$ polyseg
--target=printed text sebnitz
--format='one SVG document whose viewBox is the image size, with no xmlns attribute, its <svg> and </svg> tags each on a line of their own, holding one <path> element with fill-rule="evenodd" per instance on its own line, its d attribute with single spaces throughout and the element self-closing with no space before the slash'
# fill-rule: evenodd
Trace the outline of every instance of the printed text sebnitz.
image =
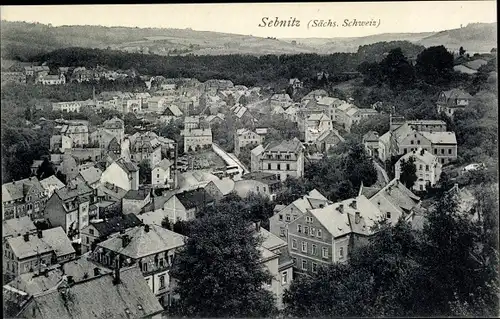
<svg viewBox="0 0 500 319">
<path fill-rule="evenodd" d="M 308 21 L 307 26 L 308 28 L 325 27 L 339 27 L 337 26 L 346 27 L 378 27 L 380 24 L 380 20 L 376 20 L 372 19 L 368 20 L 348 19 L 344 19 L 342 23 L 340 23 L 332 19 L 312 19 Z M 282 19 L 278 17 L 273 18 L 267 17 L 263 17 L 257 27 L 301 27 L 301 21 L 295 17 L 291 17 L 288 19 Z"/>
</svg>

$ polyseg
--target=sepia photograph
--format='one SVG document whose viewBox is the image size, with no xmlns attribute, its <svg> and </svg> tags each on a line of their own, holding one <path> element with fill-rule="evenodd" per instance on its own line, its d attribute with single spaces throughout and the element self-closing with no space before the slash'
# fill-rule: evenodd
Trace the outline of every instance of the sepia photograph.
<svg viewBox="0 0 500 319">
<path fill-rule="evenodd" d="M 395 317 L 500 318 L 498 125 L 497 8 L 496 0 L 464 1 L 239 3 L 0 6 L 3 318 L 44 319 L 291 318 Z"/>
</svg>

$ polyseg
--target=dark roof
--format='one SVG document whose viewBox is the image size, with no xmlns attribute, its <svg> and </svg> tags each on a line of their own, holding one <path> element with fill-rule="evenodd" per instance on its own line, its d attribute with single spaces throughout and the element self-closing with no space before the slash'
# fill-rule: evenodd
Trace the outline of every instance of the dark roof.
<svg viewBox="0 0 500 319">
<path fill-rule="evenodd" d="M 203 206 L 207 203 L 213 202 L 213 199 L 211 195 L 207 193 L 204 189 L 196 189 L 182 192 L 175 195 L 185 208 L 188 209 Z"/>
<path fill-rule="evenodd" d="M 120 271 L 120 283 L 114 285 L 112 273 L 76 283 L 72 286 L 64 285 L 58 289 L 49 292 L 34 296 L 33 301 L 39 318 L 78 319 L 109 318 L 142 318 L 161 313 L 163 309 L 158 300 L 145 281 L 143 276 L 137 266 Z M 27 307 L 24 311 L 31 309 Z"/>
<path fill-rule="evenodd" d="M 124 199 L 140 200 L 144 200 L 150 194 L 150 190 L 148 189 L 140 189 L 138 190 L 130 190 L 125 194 Z"/>
<path fill-rule="evenodd" d="M 244 175 L 242 175 L 242 179 L 247 180 L 254 180 L 259 181 L 266 184 L 271 184 L 280 183 L 279 179 L 278 181 L 275 174 L 262 172 L 252 172 Z"/>
<path fill-rule="evenodd" d="M 70 181 L 69 181 L 67 185 L 64 187 L 55 191 L 59 198 L 64 201 L 65 200 L 70 199 L 75 197 L 93 192 L 93 189 L 84 181 L 80 179 L 74 179 Z"/>
<path fill-rule="evenodd" d="M 116 161 L 116 162 L 119 166 L 127 172 L 130 173 L 138 171 L 138 167 L 133 163 L 125 160 L 126 159 L 121 158 Z"/>
<path fill-rule="evenodd" d="M 94 226 L 98 231 L 101 236 L 107 236 L 113 233 L 140 225 L 142 223 L 138 217 L 134 214 L 124 214 L 126 215 L 114 217 L 108 220 L 103 221 L 98 223 L 91 223 L 90 225 Z"/>
</svg>

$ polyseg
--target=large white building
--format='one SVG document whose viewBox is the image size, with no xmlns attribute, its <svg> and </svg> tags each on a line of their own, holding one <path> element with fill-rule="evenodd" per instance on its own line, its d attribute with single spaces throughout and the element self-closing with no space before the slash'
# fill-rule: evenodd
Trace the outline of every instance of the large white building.
<svg viewBox="0 0 500 319">
<path fill-rule="evenodd" d="M 395 176 L 398 180 L 401 175 L 401 161 L 409 161 L 412 157 L 415 161 L 414 164 L 416 168 L 416 174 L 418 178 L 413 186 L 413 190 L 420 191 L 425 191 L 428 186 L 434 186 L 439 180 L 441 174 L 442 166 L 439 162 L 438 158 L 429 152 L 422 149 L 421 147 L 416 150 L 406 154 L 399 159 L 395 165 Z"/>
</svg>

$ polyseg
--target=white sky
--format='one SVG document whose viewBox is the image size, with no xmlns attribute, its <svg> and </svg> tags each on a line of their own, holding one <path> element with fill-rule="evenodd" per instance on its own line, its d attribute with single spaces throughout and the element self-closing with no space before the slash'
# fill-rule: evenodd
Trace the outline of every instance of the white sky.
<svg viewBox="0 0 500 319">
<path fill-rule="evenodd" d="M 142 27 L 175 28 L 243 34 L 266 37 L 271 36 L 280 38 L 331 37 L 353 37 L 384 33 L 438 31 L 456 28 L 472 22 L 497 22 L 496 1 L 480 0 L 474 1 L 377 2 L 355 3 L 287 3 L 215 4 L 158 4 L 136 5 L 85 5 L 33 6 L 1 6 L 1 20 L 36 22 L 57 26 L 62 25 L 92 25 Z M 379 28 L 368 27 L 306 28 L 311 19 L 331 19 L 342 25 L 344 19 L 372 20 L 381 20 Z M 293 17 L 300 20 L 300 27 L 277 28 L 257 27 L 265 16 L 272 18 L 289 19 Z"/>
</svg>

